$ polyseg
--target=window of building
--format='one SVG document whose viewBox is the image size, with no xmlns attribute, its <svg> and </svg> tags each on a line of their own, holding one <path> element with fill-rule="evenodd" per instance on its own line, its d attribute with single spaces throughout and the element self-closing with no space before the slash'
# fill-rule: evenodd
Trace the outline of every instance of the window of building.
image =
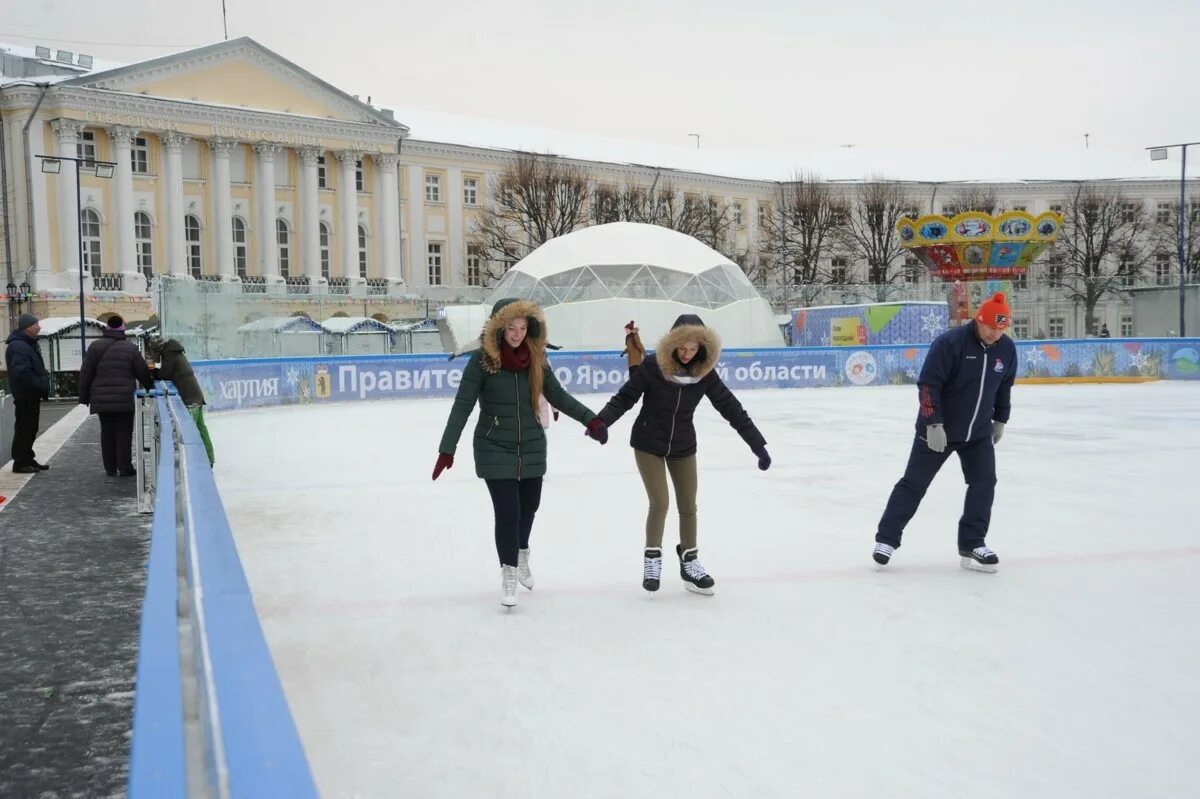
<svg viewBox="0 0 1200 799">
<path fill-rule="evenodd" d="M 366 192 L 366 184 L 362 161 L 361 159 L 355 161 L 355 183 L 357 192 Z"/>
<path fill-rule="evenodd" d="M 478 204 L 478 181 L 474 178 L 466 178 L 464 181 L 464 205 L 470 206 L 474 206 Z"/>
<path fill-rule="evenodd" d="M 149 174 L 149 148 L 147 139 L 143 137 L 134 137 L 133 144 L 131 150 L 131 160 L 132 172 L 135 174 Z"/>
<path fill-rule="evenodd" d="M 1134 267 L 1131 256 L 1125 255 L 1119 260 L 1117 272 L 1118 280 L 1119 285 L 1125 288 L 1134 286 Z"/>
<path fill-rule="evenodd" d="M 323 155 L 317 157 L 317 167 L 318 189 L 329 189 L 326 160 Z"/>
<path fill-rule="evenodd" d="M 1023 290 L 1028 288 L 1028 270 L 1026 269 L 1013 276 L 1012 283 L 1014 289 Z"/>
<path fill-rule="evenodd" d="M 733 204 L 733 223 L 739 228 L 743 226 L 744 222 L 744 207 L 742 203 L 738 202 Z"/>
<path fill-rule="evenodd" d="M 187 268 L 192 277 L 200 278 L 202 274 L 201 233 L 201 227 L 199 219 L 195 216 L 190 214 L 185 217 L 185 235 Z"/>
<path fill-rule="evenodd" d="M 94 277 L 98 276 L 102 273 L 101 250 L 101 236 L 100 217 L 96 211 L 86 208 L 81 215 L 82 255 L 85 270 Z"/>
<path fill-rule="evenodd" d="M 1167 253 L 1158 253 L 1155 257 L 1155 267 L 1156 283 L 1159 285 L 1171 285 L 1171 256 Z"/>
<path fill-rule="evenodd" d="M 1122 313 L 1119 318 L 1119 336 L 1123 338 L 1128 338 L 1134 336 L 1133 327 L 1133 317 L 1131 313 Z"/>
<path fill-rule="evenodd" d="M 870 284 L 877 285 L 888 283 L 887 265 L 870 265 L 868 272 L 868 280 Z"/>
<path fill-rule="evenodd" d="M 1065 318 L 1060 315 L 1058 316 L 1050 316 L 1048 320 L 1048 337 L 1054 339 L 1059 339 L 1064 338 L 1065 332 Z"/>
<path fill-rule="evenodd" d="M 516 205 L 516 200 L 514 192 L 511 187 L 503 187 L 501 195 L 501 205 L 506 209 L 515 209 Z"/>
<path fill-rule="evenodd" d="M 831 261 L 830 279 L 832 283 L 839 284 L 846 284 L 848 277 L 848 259 L 844 257 L 834 257 Z"/>
<path fill-rule="evenodd" d="M 247 238 L 245 221 L 239 217 L 234 217 L 232 221 L 232 235 L 234 250 L 235 271 L 239 278 L 247 278 Z"/>
<path fill-rule="evenodd" d="M 763 203 L 758 206 L 758 217 L 757 222 L 759 227 L 761 228 L 766 226 L 770 212 L 770 205 L 766 203 Z"/>
<path fill-rule="evenodd" d="M 953 204 L 944 204 L 942 208 L 942 215 L 949 218 L 957 215 L 960 211 L 959 205 Z"/>
<path fill-rule="evenodd" d="M 438 286 L 443 285 L 443 273 L 442 250 L 443 245 L 439 243 L 429 243 L 427 247 L 428 284 L 432 286 Z"/>
<path fill-rule="evenodd" d="M 1046 267 L 1046 275 L 1048 280 L 1054 282 L 1061 282 L 1063 278 L 1064 270 L 1063 262 L 1060 256 L 1051 256 L 1047 262 Z"/>
<path fill-rule="evenodd" d="M 1064 210 L 1065 205 L 1065 201 L 1056 201 L 1048 205 L 1048 210 L 1057 214 L 1062 215 Z"/>
<path fill-rule="evenodd" d="M 1027 211 L 1027 206 L 1023 204 L 1014 204 L 1011 208 L 1012 211 L 1018 211 L 1023 212 Z"/>
<path fill-rule="evenodd" d="M 85 160 L 80 168 L 95 167 L 96 154 L 95 131 L 83 130 L 77 143 L 77 150 L 76 157 Z"/>
<path fill-rule="evenodd" d="M 1170 224 L 1173 220 L 1173 203 L 1158 203 L 1156 213 L 1156 222 L 1163 224 Z"/>
<path fill-rule="evenodd" d="M 279 273 L 281 277 L 286 278 L 290 277 L 290 229 L 286 220 L 279 218 L 276 225 L 277 231 L 277 240 L 279 267 Z"/>
<path fill-rule="evenodd" d="M 368 276 L 368 240 L 366 228 L 360 224 L 357 229 L 358 237 L 358 248 L 359 276 L 365 280 Z"/>
<path fill-rule="evenodd" d="M 1136 218 L 1137 204 L 1133 202 L 1126 202 L 1121 204 L 1121 219 L 1124 224 L 1133 223 Z"/>
<path fill-rule="evenodd" d="M 149 282 L 153 274 L 152 226 L 150 217 L 146 212 L 135 212 L 135 244 L 137 267 Z"/>
<path fill-rule="evenodd" d="M 481 263 L 480 249 L 476 246 L 468 246 L 467 250 L 466 265 L 466 282 L 468 286 L 482 286 Z"/>
<path fill-rule="evenodd" d="M 319 225 L 319 244 L 321 276 L 327 280 L 331 275 L 330 242 L 331 236 L 329 225 L 322 221 Z"/>
<path fill-rule="evenodd" d="M 904 279 L 907 284 L 916 284 L 920 282 L 921 270 L 921 265 L 918 259 L 910 255 L 905 257 L 904 270 L 905 268 Z"/>
<path fill-rule="evenodd" d="M 425 181 L 425 198 L 427 202 L 441 202 L 440 183 L 440 176 L 436 175 L 427 175 Z"/>
<path fill-rule="evenodd" d="M 1026 316 L 1013 319 L 1012 326 L 1012 330 L 1013 338 L 1018 339 L 1029 339 L 1029 320 Z"/>
</svg>

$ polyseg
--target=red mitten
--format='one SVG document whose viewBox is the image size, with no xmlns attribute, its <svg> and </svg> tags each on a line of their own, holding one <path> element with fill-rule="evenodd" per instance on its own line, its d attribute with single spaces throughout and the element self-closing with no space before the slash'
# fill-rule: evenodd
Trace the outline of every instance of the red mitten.
<svg viewBox="0 0 1200 799">
<path fill-rule="evenodd" d="M 436 480 L 443 471 L 452 467 L 454 462 L 454 456 L 446 453 L 439 453 L 431 479 Z"/>
<path fill-rule="evenodd" d="M 604 421 L 597 416 L 591 422 L 586 425 L 586 431 L 585 435 L 592 438 L 602 445 L 606 444 L 608 439 L 608 428 Z"/>
</svg>

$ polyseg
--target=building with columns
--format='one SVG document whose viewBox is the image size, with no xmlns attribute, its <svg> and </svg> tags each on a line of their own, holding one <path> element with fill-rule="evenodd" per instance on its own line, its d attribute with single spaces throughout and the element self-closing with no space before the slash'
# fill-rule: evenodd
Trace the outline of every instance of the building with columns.
<svg viewBox="0 0 1200 799">
<path fill-rule="evenodd" d="M 279 312 L 306 310 L 316 297 L 368 298 L 386 318 L 424 313 L 429 303 L 480 301 L 487 295 L 470 235 L 499 175 L 530 145 L 530 137 L 421 123 L 412 131 L 391 113 L 347 94 L 255 42 L 243 38 L 113 69 L 66 59 L 0 52 L 0 137 L 5 175 L 4 260 L 15 282 L 32 286 L 35 310 L 47 315 L 68 310 L 78 291 L 81 258 L 89 315 L 121 309 L 121 303 L 141 303 L 150 317 L 148 285 L 158 274 L 221 284 L 222 290 L 265 295 Z M 667 180 L 680 192 L 706 197 L 732 210 L 732 245 L 754 264 L 762 260 L 759 220 L 772 213 L 796 165 L 713 158 L 707 151 L 687 157 L 612 152 L 564 138 L 542 147 L 587 170 L 596 186 L 650 185 Z M 1038 279 L 1042 264 L 1014 292 L 1014 335 L 1068 337 L 1088 333 L 1080 305 Z M 1022 208 L 1034 214 L 1063 205 L 1079 185 L 1078 180 L 1015 180 L 987 182 L 1002 209 Z M 1142 203 L 1152 217 L 1179 200 L 1178 182 L 1163 165 L 1141 171 L 1093 169 L 1096 177 L 1118 178 L 1127 200 Z M 899 178 L 919 212 L 951 211 L 956 193 L 980 184 L 939 182 L 918 163 Z M 41 173 L 37 156 L 54 154 L 113 162 L 113 178 L 105 180 L 86 167 L 81 171 L 77 229 L 74 164 L 64 161 L 58 175 Z M 1105 298 L 1097 313 L 1115 336 L 1134 332 L 1133 307 L 1126 296 Z M 832 250 L 828 271 L 847 285 L 870 283 L 866 264 Z M 1179 279 L 1168 252 L 1156 258 L 1138 284 L 1170 285 Z M 943 288 L 913 269 L 904 288 L 915 298 L 936 298 Z M 821 302 L 864 301 L 831 284 Z M 856 179 L 834 183 L 848 200 L 856 196 Z M 781 312 L 794 300 L 786 291 L 770 298 Z M 1028 167 L 1030 172 L 1066 172 L 1043 164 Z M 833 179 L 826 164 L 808 164 Z M 844 167 L 845 177 L 869 172 Z"/>
</svg>

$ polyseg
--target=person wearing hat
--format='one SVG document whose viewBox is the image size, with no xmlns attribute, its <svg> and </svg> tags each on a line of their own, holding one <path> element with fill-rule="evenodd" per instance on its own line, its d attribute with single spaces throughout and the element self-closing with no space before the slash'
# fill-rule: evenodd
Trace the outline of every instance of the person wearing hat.
<svg viewBox="0 0 1200 799">
<path fill-rule="evenodd" d="M 195 424 L 199 432 L 211 467 L 215 464 L 214 449 L 204 420 L 203 409 L 206 401 L 202 390 L 182 344 L 174 338 L 166 339 L 156 336 L 147 341 L 147 351 L 150 355 L 153 363 L 148 364 L 155 379 L 173 383 Z"/>
<path fill-rule="evenodd" d="M 136 345 L 127 339 L 123 319 L 116 314 L 108 320 L 101 337 L 89 346 L 81 367 L 79 383 L 79 403 L 89 405 L 91 413 L 100 417 L 102 459 L 105 471 L 110 476 L 134 476 L 136 472 L 132 458 L 132 440 L 135 415 L 135 392 L 138 385 L 148 390 L 153 389 L 153 382 L 147 365 Z"/>
<path fill-rule="evenodd" d="M 472 436 L 476 475 L 485 481 L 493 503 L 495 522 L 495 542 L 501 567 L 502 585 L 501 605 L 515 606 L 518 581 L 531 591 L 535 582 L 529 566 L 529 543 L 534 517 L 540 504 L 543 478 L 547 470 L 547 442 L 543 426 L 539 421 L 541 399 L 544 394 L 551 405 L 587 427 L 586 434 L 603 444 L 607 441 L 606 425 L 561 387 L 546 357 L 547 325 L 541 307 L 527 300 L 503 299 L 496 303 L 481 335 L 481 345 L 466 364 L 439 447 L 432 480 L 453 466 L 456 448 L 469 417 L 478 403 L 480 413 Z"/>
<path fill-rule="evenodd" d="M 996 481 L 994 446 L 1000 442 L 1010 415 L 1010 393 L 1017 371 L 1017 348 L 1005 332 L 1012 316 L 1004 293 L 997 293 L 982 303 L 972 322 L 944 333 L 931 344 L 918 380 L 919 404 L 915 438 L 904 475 L 894 488 L 878 526 L 873 559 L 882 566 L 888 564 L 900 545 L 904 529 L 916 512 L 925 492 L 950 454 L 957 452 L 967 487 L 964 509 L 958 528 L 958 546 L 962 567 L 995 573 L 999 560 L 995 552 L 986 545 Z"/>
<path fill-rule="evenodd" d="M 658 343 L 654 353 L 646 354 L 638 329 L 632 321 L 625 328 L 629 378 L 598 415 L 610 427 L 641 400 L 641 409 L 631 431 L 631 444 L 649 502 L 643 554 L 643 588 L 651 592 L 659 590 L 662 570 L 662 542 L 669 503 L 668 474 L 674 487 L 679 519 L 679 544 L 675 547 L 680 563 L 680 575 L 687 590 L 712 596 L 716 582 L 698 560 L 697 521 L 697 437 L 692 415 L 705 397 L 730 424 L 755 454 L 759 469 L 766 471 L 771 463 L 765 440 L 745 410 L 715 370 L 721 354 L 721 343 L 716 333 L 705 325 L 699 316 L 684 313 Z"/>
<path fill-rule="evenodd" d="M 15 419 L 11 453 L 14 473 L 31 474 L 50 468 L 36 461 L 33 445 L 39 429 L 41 400 L 49 398 L 49 377 L 37 342 L 40 326 L 38 318 L 30 313 L 21 313 L 18 318 L 16 327 L 7 338 L 5 355 L 9 392 L 13 396 Z"/>
</svg>

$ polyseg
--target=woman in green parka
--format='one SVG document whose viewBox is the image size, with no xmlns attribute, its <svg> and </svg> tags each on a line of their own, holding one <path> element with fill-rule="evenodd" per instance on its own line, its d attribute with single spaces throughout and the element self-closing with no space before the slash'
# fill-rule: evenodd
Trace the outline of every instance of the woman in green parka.
<svg viewBox="0 0 1200 799">
<path fill-rule="evenodd" d="M 605 423 L 561 387 L 546 358 L 547 329 L 544 314 L 536 303 L 508 298 L 497 302 L 483 330 L 480 347 L 467 362 L 441 442 L 433 479 L 452 466 L 459 439 L 476 403 L 481 408 L 472 439 L 477 476 L 486 481 L 495 512 L 495 541 L 502 571 L 502 604 L 509 607 L 516 605 L 517 582 L 532 590 L 535 583 L 529 567 L 529 537 L 541 496 L 542 480 L 547 468 L 547 441 L 539 419 L 539 406 L 543 393 L 550 405 L 587 426 L 587 434 L 603 445 L 608 440 Z"/>
</svg>

